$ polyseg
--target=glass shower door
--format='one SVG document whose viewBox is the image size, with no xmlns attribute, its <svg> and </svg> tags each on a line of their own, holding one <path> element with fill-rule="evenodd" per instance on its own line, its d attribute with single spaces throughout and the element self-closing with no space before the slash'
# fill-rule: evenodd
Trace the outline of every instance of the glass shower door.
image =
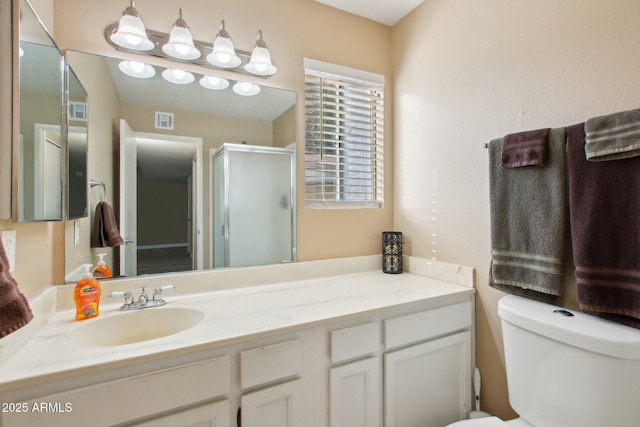
<svg viewBox="0 0 640 427">
<path fill-rule="evenodd" d="M 223 153 L 214 158 L 214 203 L 224 201 L 224 209 L 214 209 L 214 224 L 218 212 L 224 216 L 224 223 L 214 233 L 214 266 L 241 266 L 271 264 L 294 261 L 295 257 L 293 171 L 294 151 L 285 149 L 229 144 L 225 144 L 222 149 Z M 221 188 L 215 184 L 216 176 L 219 182 L 221 174 L 225 185 Z M 224 251 L 224 265 L 220 265 L 222 257 L 221 251 Z M 219 172 L 222 165 L 223 173 Z"/>
</svg>

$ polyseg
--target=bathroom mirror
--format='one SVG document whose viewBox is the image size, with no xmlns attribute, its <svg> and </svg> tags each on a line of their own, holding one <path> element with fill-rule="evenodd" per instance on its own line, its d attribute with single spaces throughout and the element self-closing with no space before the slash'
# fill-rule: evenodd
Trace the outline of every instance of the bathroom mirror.
<svg viewBox="0 0 640 427">
<path fill-rule="evenodd" d="M 63 132 L 64 66 L 63 56 L 27 1 L 21 0 L 17 14 L 19 42 L 17 51 L 18 59 L 18 80 L 14 84 L 14 121 L 13 148 L 12 177 L 12 218 L 21 222 L 61 220 L 63 208 L 63 174 L 65 143 Z"/>
<path fill-rule="evenodd" d="M 91 226 L 83 225 L 87 232 L 80 232 L 80 244 L 74 245 L 66 244 L 66 281 L 73 281 L 81 261 L 71 264 L 67 261 L 73 259 L 95 264 L 97 253 L 108 252 L 107 261 L 114 266 L 114 276 L 131 276 L 213 268 L 213 238 L 212 213 L 211 156 L 224 143 L 295 150 L 296 130 L 296 94 L 292 91 L 262 85 L 256 96 L 240 96 L 232 90 L 235 80 L 224 90 L 209 90 L 198 83 L 204 74 L 215 72 L 204 68 L 191 84 L 178 85 L 167 82 L 161 76 L 165 68 L 155 65 L 155 76 L 143 79 L 130 77 L 120 70 L 122 59 L 68 50 L 65 57 L 88 92 L 89 136 L 88 179 L 98 184 L 89 190 L 89 217 L 78 222 L 93 223 L 96 204 L 104 197 L 112 207 L 125 243 L 114 248 L 88 248 Z M 295 225 L 292 220 L 291 233 L 295 236 Z M 293 256 L 288 261 L 295 261 L 295 246 Z M 261 182 L 251 182 L 258 188 Z M 267 219 L 264 227 L 271 227 Z"/>
</svg>

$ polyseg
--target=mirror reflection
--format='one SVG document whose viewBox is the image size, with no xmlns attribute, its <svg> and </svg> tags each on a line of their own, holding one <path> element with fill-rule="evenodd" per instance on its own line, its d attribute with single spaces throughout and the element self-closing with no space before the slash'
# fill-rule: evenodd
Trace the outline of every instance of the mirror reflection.
<svg viewBox="0 0 640 427">
<path fill-rule="evenodd" d="M 239 225 L 239 218 L 262 224 L 262 230 L 275 230 L 276 226 L 266 207 L 252 204 L 252 194 L 241 195 L 240 188 L 245 187 L 266 191 L 266 185 L 260 178 L 250 177 L 229 183 L 228 193 L 245 202 L 238 215 L 228 219 L 226 228 L 213 224 L 216 187 L 212 157 L 223 145 L 263 148 L 283 151 L 292 158 L 295 147 L 295 92 L 263 86 L 255 96 L 242 96 L 233 91 L 234 81 L 224 90 L 214 90 L 199 84 L 200 75 L 190 84 L 173 84 L 162 78 L 163 67 L 157 67 L 152 77 L 136 78 L 121 72 L 120 59 L 67 50 L 67 59 L 87 90 L 89 106 L 89 147 L 88 179 L 105 184 L 89 190 L 89 217 L 67 227 L 66 264 L 67 281 L 74 280 L 83 263 L 96 264 L 98 253 L 107 253 L 105 259 L 116 277 L 214 268 L 215 235 L 229 236 L 231 230 L 251 241 L 274 242 L 283 234 L 290 244 L 287 256 L 278 255 L 278 260 L 259 258 L 243 260 L 242 265 L 295 261 L 295 243 L 294 204 L 288 201 L 283 204 L 282 195 L 273 196 L 275 203 L 287 210 L 288 227 L 285 233 L 273 232 L 267 237 L 260 237 L 250 228 Z M 95 209 L 102 200 L 111 207 L 123 243 L 112 247 L 90 247 L 95 221 Z M 292 173 L 279 173 L 286 181 L 285 187 L 293 189 Z M 253 169 L 270 167 L 254 162 Z"/>
<path fill-rule="evenodd" d="M 67 66 L 67 119 L 68 123 L 67 134 L 68 161 L 67 166 L 67 219 L 74 219 L 88 216 L 87 183 L 88 127 L 88 112 L 87 93 L 72 68 Z"/>
<path fill-rule="evenodd" d="M 14 218 L 20 221 L 62 220 L 62 172 L 64 145 L 62 134 L 63 78 L 63 58 L 60 52 L 28 3 L 23 0 L 20 4 L 19 43 L 19 134 L 14 137 L 14 171 L 14 199 L 17 203 L 14 207 Z"/>
</svg>

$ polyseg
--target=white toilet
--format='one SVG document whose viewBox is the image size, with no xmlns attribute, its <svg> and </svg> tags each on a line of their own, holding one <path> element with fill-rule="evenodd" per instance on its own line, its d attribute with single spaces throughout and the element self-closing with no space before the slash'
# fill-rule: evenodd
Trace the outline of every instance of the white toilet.
<svg viewBox="0 0 640 427">
<path fill-rule="evenodd" d="M 448 427 L 623 427 L 640 426 L 640 330 L 620 325 L 578 312 L 573 312 L 550 305 L 509 294 L 499 301 L 498 313 L 501 319 L 510 405 L 521 416 L 515 420 L 503 421 L 496 417 L 471 419 L 453 423 Z"/>
</svg>

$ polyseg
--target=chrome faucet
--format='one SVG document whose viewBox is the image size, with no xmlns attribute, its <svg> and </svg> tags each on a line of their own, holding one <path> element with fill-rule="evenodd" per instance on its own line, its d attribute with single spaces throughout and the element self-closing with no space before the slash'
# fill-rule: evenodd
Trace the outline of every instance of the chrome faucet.
<svg viewBox="0 0 640 427">
<path fill-rule="evenodd" d="M 175 289 L 176 286 L 170 285 L 159 287 L 155 287 L 153 295 L 150 300 L 143 286 L 137 302 L 134 302 L 133 293 L 131 290 L 124 292 L 120 291 L 112 292 L 108 297 L 115 297 L 124 296 L 124 303 L 120 308 L 121 311 L 128 311 L 161 306 L 166 304 L 166 301 L 161 297 L 163 291 L 170 291 Z"/>
</svg>

